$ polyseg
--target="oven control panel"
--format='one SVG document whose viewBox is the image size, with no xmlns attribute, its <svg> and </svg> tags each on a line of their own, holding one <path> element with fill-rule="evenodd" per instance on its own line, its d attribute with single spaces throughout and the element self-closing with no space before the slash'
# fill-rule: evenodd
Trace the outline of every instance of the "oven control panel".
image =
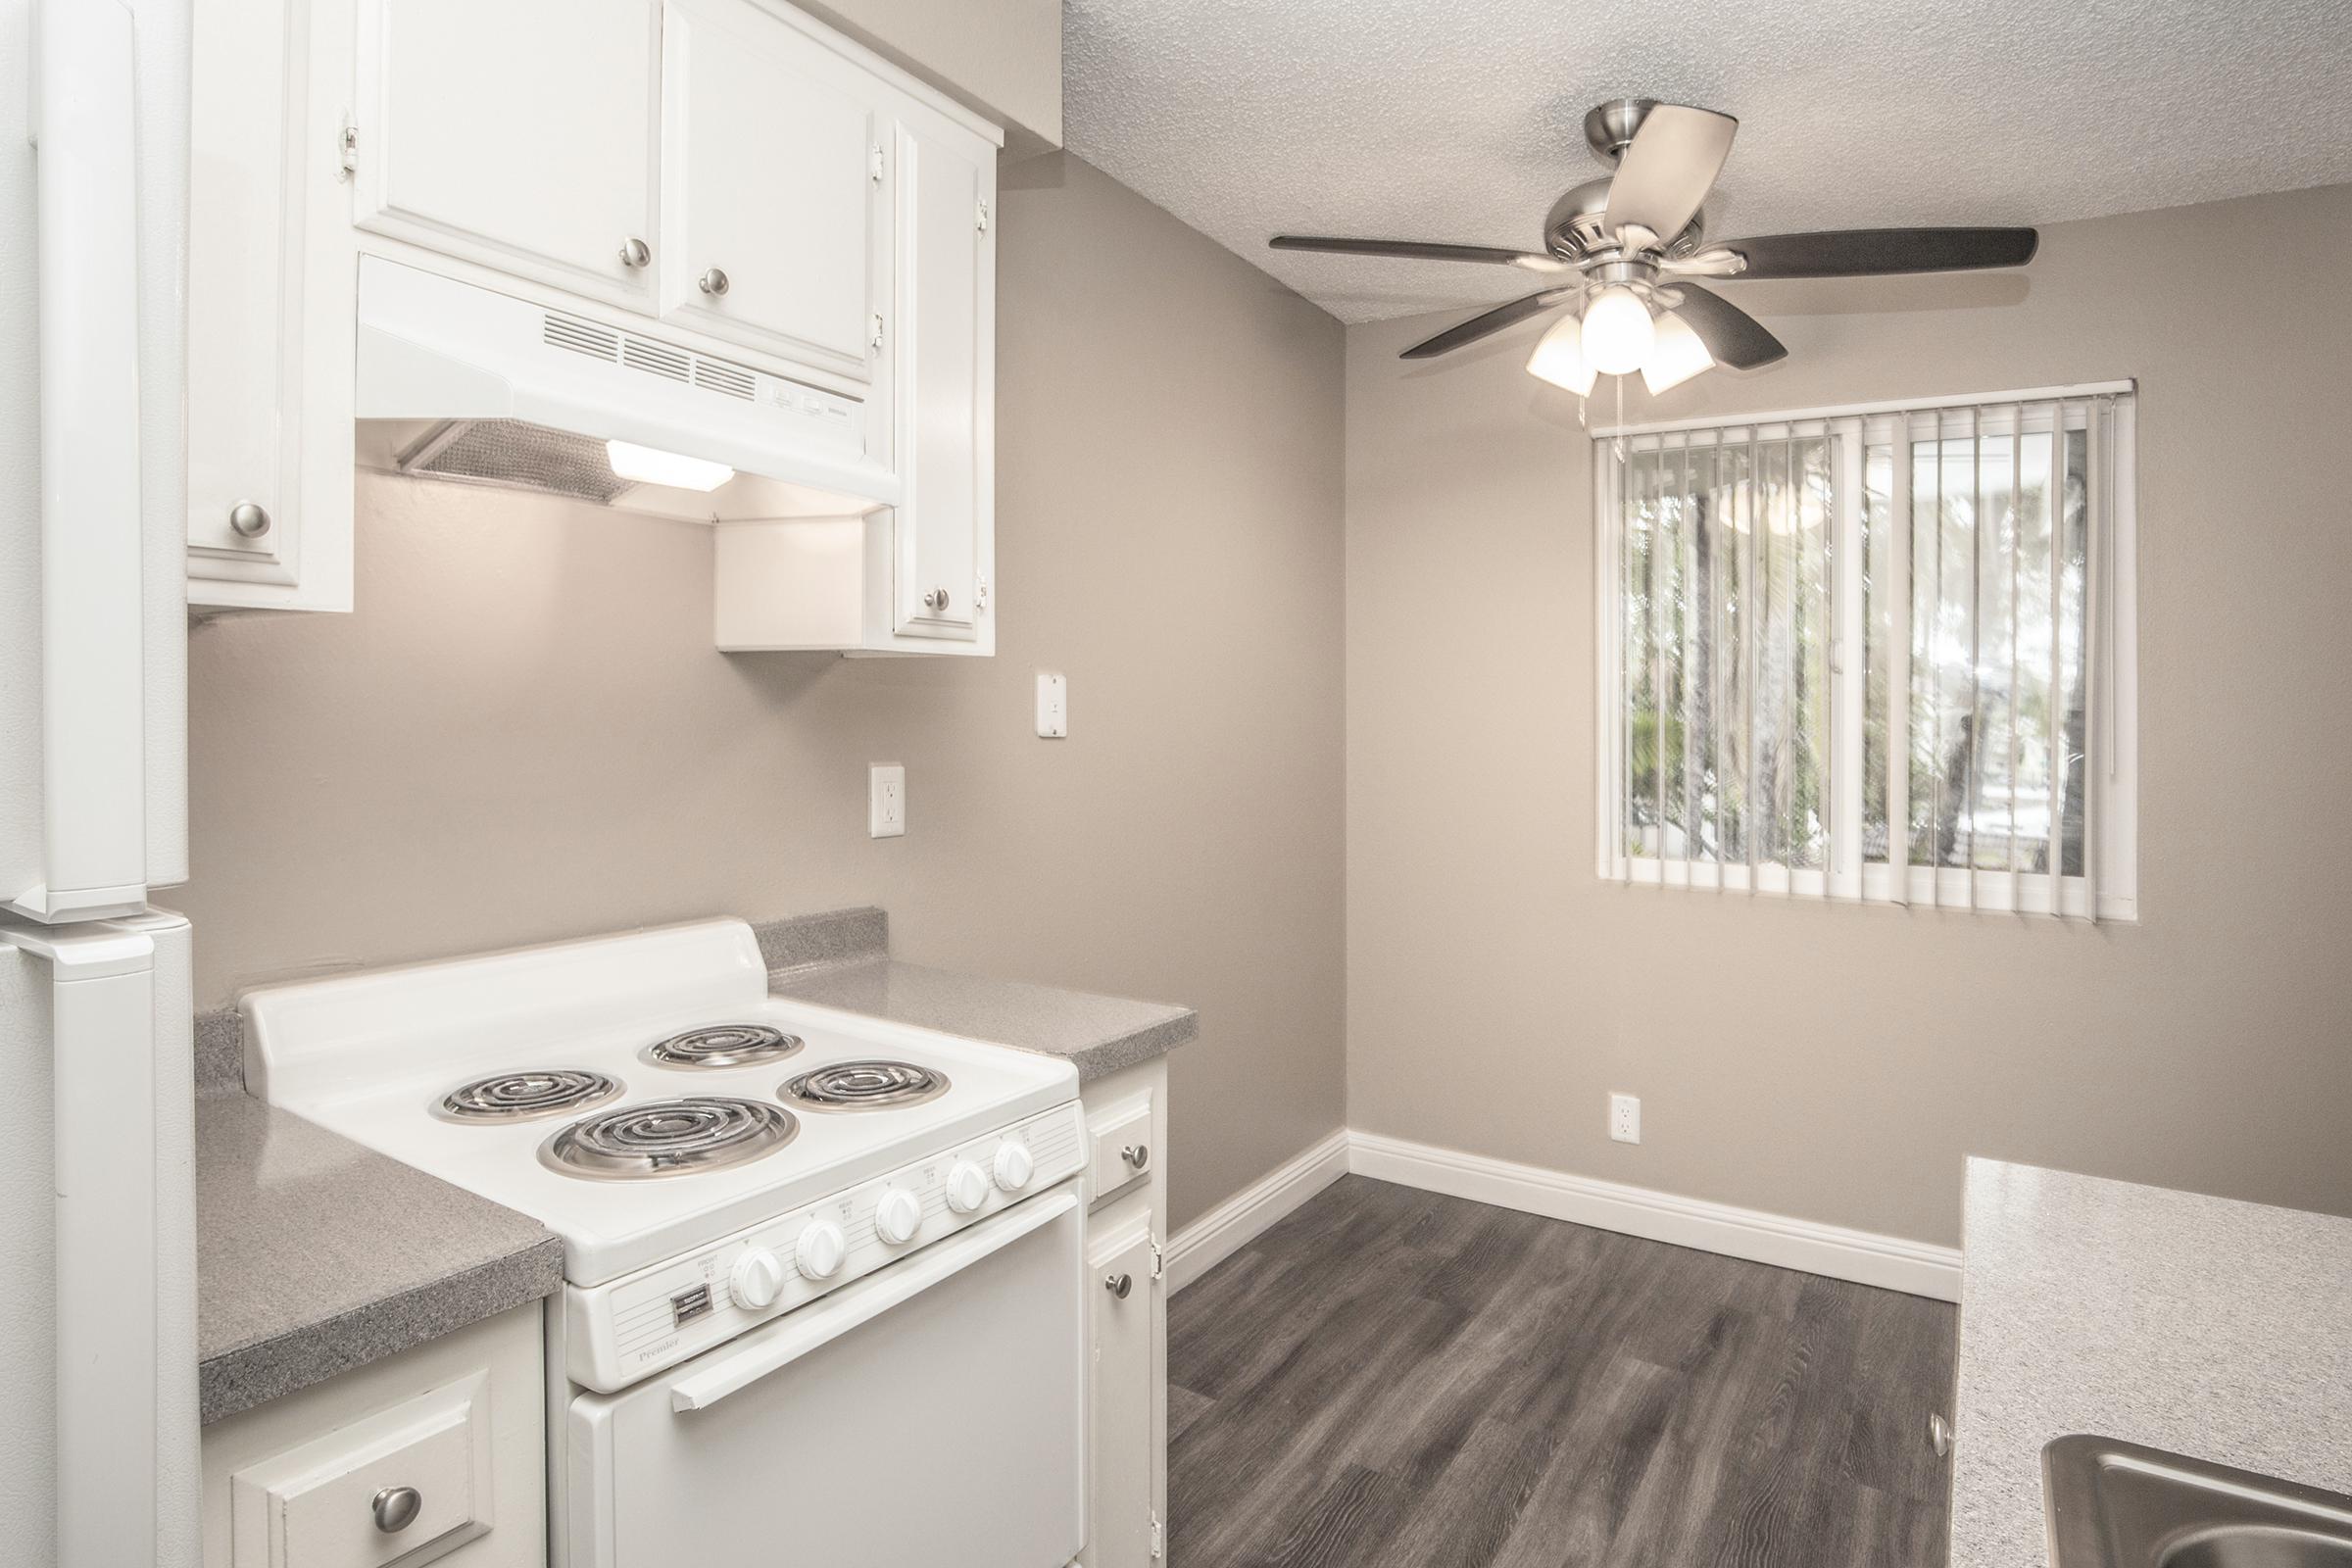
<svg viewBox="0 0 2352 1568">
<path fill-rule="evenodd" d="M 565 1287 L 566 1370 L 572 1383 L 609 1393 L 713 1347 L 1007 1208 L 1077 1174 L 1085 1161 L 1083 1110 L 1074 1102 L 942 1152 L 800 1209 L 760 1223 L 700 1250 L 592 1288 Z"/>
</svg>

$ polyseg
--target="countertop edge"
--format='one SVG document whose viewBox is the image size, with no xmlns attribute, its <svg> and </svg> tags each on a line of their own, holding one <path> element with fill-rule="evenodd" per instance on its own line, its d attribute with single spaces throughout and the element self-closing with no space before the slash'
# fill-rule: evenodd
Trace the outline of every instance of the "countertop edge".
<svg viewBox="0 0 2352 1568">
<path fill-rule="evenodd" d="M 1164 1055 L 1199 1038 L 1198 1013 L 1185 1007 L 1154 1024 L 1098 1041 L 1069 1055 L 1078 1069 L 1083 1084 Z M 1014 1045 L 1010 1048 L 1054 1054 L 1031 1047 Z"/>
<path fill-rule="evenodd" d="M 929 1028 L 1007 1049 L 1071 1060 L 1084 1084 L 1161 1056 L 1199 1037 L 1199 1015 L 1194 1008 L 1022 981 L 996 980 L 867 952 L 860 956 L 783 966 L 769 971 L 770 994 L 858 1014 Z M 1062 1041 L 1008 1038 L 1029 1031 L 1005 1027 L 1005 1016 L 1042 1007 L 1079 1010 L 1128 1008 L 1138 1016 L 1134 1025 Z M 935 991 L 918 1005 L 890 999 L 891 981 L 898 976 L 915 978 Z M 846 994 L 842 983 L 865 975 L 875 976 L 879 1000 Z M 962 993 L 954 1001 L 944 1001 L 935 993 L 950 989 Z"/>
<path fill-rule="evenodd" d="M 563 1241 L 550 1232 L 518 1251 L 485 1261 L 270 1337 L 219 1351 L 199 1363 L 199 1417 L 205 1425 L 275 1400 L 347 1371 L 437 1339 L 513 1308 L 549 1298 L 563 1288 Z"/>
</svg>

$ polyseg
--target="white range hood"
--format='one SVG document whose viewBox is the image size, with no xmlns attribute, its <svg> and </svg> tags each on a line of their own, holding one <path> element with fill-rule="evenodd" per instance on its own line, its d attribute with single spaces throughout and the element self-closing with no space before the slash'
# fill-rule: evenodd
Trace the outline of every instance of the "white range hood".
<svg viewBox="0 0 2352 1568">
<path fill-rule="evenodd" d="M 427 433 L 405 449 L 399 465 L 408 471 L 558 490 L 594 499 L 599 481 L 617 491 L 627 485 L 602 469 L 602 443 L 612 439 L 724 465 L 736 470 L 837 496 L 853 504 L 827 510 L 853 512 L 900 503 L 902 486 L 877 449 L 889 413 L 866 399 L 773 375 L 638 332 L 374 257 L 359 264 L 356 416 L 363 420 L 428 421 Z"/>
</svg>

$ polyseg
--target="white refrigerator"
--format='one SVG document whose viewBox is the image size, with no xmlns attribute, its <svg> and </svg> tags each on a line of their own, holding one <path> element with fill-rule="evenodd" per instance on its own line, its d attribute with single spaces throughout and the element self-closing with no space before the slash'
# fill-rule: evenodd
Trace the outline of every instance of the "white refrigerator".
<svg viewBox="0 0 2352 1568">
<path fill-rule="evenodd" d="M 192 1568 L 199 1556 L 189 924 L 150 900 L 186 877 L 184 311 L 189 52 L 187 0 L 0 0 L 0 1102 L 9 1118 L 0 1155 L 0 1503 L 8 1563 Z"/>
</svg>

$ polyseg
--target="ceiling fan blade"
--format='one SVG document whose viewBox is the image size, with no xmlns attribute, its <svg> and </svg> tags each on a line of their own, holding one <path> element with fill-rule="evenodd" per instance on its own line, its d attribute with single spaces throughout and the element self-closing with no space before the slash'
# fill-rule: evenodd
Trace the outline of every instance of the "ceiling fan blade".
<svg viewBox="0 0 2352 1568">
<path fill-rule="evenodd" d="M 1502 330 L 1544 311 L 1556 304 L 1581 292 L 1582 284 L 1546 289 L 1492 309 L 1446 329 L 1403 351 L 1399 358 L 1410 360 L 1439 356 Z"/>
<path fill-rule="evenodd" d="M 1675 313 L 1694 332 L 1717 363 L 1736 369 L 1753 368 L 1786 358 L 1787 348 L 1748 314 L 1696 283 L 1685 282 L 1676 285 L 1683 298 Z"/>
<path fill-rule="evenodd" d="M 1448 243 L 1294 235 L 1274 235 L 1268 242 L 1272 249 L 1410 259 L 1510 265 L 1541 271 L 1565 270 L 1569 265 L 1549 256 L 1501 248 Z"/>
<path fill-rule="evenodd" d="M 1727 248 L 1712 246 L 1688 256 L 1661 258 L 1656 264 L 1660 273 L 1669 276 L 1701 276 L 1730 277 L 1743 272 L 1746 264 L 1743 258 Z"/>
<path fill-rule="evenodd" d="M 1735 275 L 1744 279 L 1862 276 L 2018 267 L 2030 262 L 2038 247 L 2037 230 L 2028 227 L 1935 227 L 1845 230 L 1785 234 L 1723 242 L 1722 247 L 1745 256 L 1747 265 Z"/>
<path fill-rule="evenodd" d="M 1679 235 L 1699 210 L 1729 155 L 1738 122 L 1730 116 L 1683 106 L 1660 104 L 1650 109 L 1625 151 L 1610 183 L 1603 231 L 1613 235 L 1629 225 L 1638 225 L 1668 241 Z"/>
</svg>

